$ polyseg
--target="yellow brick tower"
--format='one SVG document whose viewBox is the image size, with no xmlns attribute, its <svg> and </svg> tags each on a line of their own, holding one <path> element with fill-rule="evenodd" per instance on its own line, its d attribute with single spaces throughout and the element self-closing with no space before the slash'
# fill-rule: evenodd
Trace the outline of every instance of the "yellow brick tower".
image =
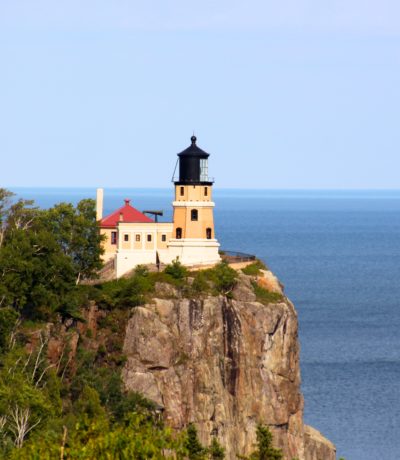
<svg viewBox="0 0 400 460">
<path fill-rule="evenodd" d="M 213 211 L 215 205 L 212 199 L 212 189 L 213 181 L 208 175 L 208 154 L 196 145 L 196 137 L 192 136 L 190 146 L 179 154 L 179 177 L 175 182 L 175 199 L 173 203 L 173 235 L 169 242 L 168 247 L 171 259 L 178 258 L 184 265 L 209 265 L 217 263 L 220 259 L 218 251 L 219 244 L 215 237 Z"/>
</svg>

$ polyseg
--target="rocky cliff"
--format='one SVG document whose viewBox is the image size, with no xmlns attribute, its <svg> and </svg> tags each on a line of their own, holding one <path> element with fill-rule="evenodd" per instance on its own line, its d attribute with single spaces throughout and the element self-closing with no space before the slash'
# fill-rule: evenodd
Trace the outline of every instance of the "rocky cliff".
<svg viewBox="0 0 400 460">
<path fill-rule="evenodd" d="M 141 392 L 159 405 L 168 424 L 175 428 L 182 428 L 192 421 L 196 424 L 202 442 L 208 445 L 214 434 L 226 448 L 228 459 L 235 459 L 237 454 L 248 455 L 254 448 L 257 422 L 268 424 L 274 435 L 274 443 L 283 449 L 285 458 L 304 460 L 335 460 L 335 447 L 317 431 L 303 424 L 303 399 L 300 389 L 299 351 L 297 314 L 292 304 L 283 294 L 277 280 L 270 272 L 264 271 L 261 276 L 253 277 L 240 274 L 238 283 L 230 296 L 206 296 L 195 298 L 183 298 L 172 286 L 160 284 L 152 302 L 132 310 L 132 315 L 127 324 L 123 350 L 127 358 L 123 373 L 124 383 L 127 389 Z M 254 282 L 278 294 L 273 302 L 259 301 L 254 290 Z"/>
</svg>

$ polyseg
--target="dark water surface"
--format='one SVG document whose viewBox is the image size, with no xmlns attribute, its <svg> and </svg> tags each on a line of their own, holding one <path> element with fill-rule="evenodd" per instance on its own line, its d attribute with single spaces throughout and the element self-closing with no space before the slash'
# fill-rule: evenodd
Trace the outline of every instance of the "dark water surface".
<svg viewBox="0 0 400 460">
<path fill-rule="evenodd" d="M 299 314 L 301 349 L 302 388 L 305 398 L 305 421 L 318 429 L 336 444 L 339 456 L 344 456 L 348 460 L 400 460 L 400 191 L 323 192 L 216 190 L 214 196 L 216 203 L 215 215 L 217 236 L 223 248 L 256 254 L 268 264 L 286 286 L 286 292 L 293 301 Z M 139 209 L 165 209 L 165 219 L 171 219 L 172 190 L 127 190 L 111 189 L 105 191 L 105 213 L 120 207 L 125 196 L 132 198 L 132 204 Z M 75 202 L 84 197 L 95 197 L 93 189 L 13 189 L 21 196 L 35 199 L 40 206 L 48 206 L 62 200 Z"/>
</svg>

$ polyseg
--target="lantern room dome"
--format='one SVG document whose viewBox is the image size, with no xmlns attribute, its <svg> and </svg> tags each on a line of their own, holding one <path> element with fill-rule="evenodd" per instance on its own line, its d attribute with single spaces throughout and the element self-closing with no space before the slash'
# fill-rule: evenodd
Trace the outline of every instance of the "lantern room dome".
<svg viewBox="0 0 400 460">
<path fill-rule="evenodd" d="M 197 141 L 196 135 L 195 137 L 194 134 L 191 138 L 191 145 L 187 148 L 178 154 L 179 157 L 186 156 L 196 157 L 205 159 L 209 157 L 210 154 L 199 148 L 196 143 Z"/>
<path fill-rule="evenodd" d="M 198 185 L 202 184 L 207 185 L 211 185 L 213 181 L 208 175 L 208 157 L 211 155 L 199 148 L 196 143 L 197 139 L 194 135 L 191 138 L 191 145 L 187 148 L 178 154 L 179 160 L 179 179 L 174 181 L 176 185 Z"/>
</svg>

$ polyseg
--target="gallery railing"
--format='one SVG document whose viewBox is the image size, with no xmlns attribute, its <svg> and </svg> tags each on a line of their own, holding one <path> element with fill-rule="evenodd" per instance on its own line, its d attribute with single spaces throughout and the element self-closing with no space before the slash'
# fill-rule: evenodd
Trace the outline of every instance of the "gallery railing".
<svg viewBox="0 0 400 460">
<path fill-rule="evenodd" d="M 228 262 L 242 262 L 255 261 L 257 256 L 249 254 L 241 252 L 228 250 L 220 250 L 220 255 L 222 259 Z"/>
</svg>

